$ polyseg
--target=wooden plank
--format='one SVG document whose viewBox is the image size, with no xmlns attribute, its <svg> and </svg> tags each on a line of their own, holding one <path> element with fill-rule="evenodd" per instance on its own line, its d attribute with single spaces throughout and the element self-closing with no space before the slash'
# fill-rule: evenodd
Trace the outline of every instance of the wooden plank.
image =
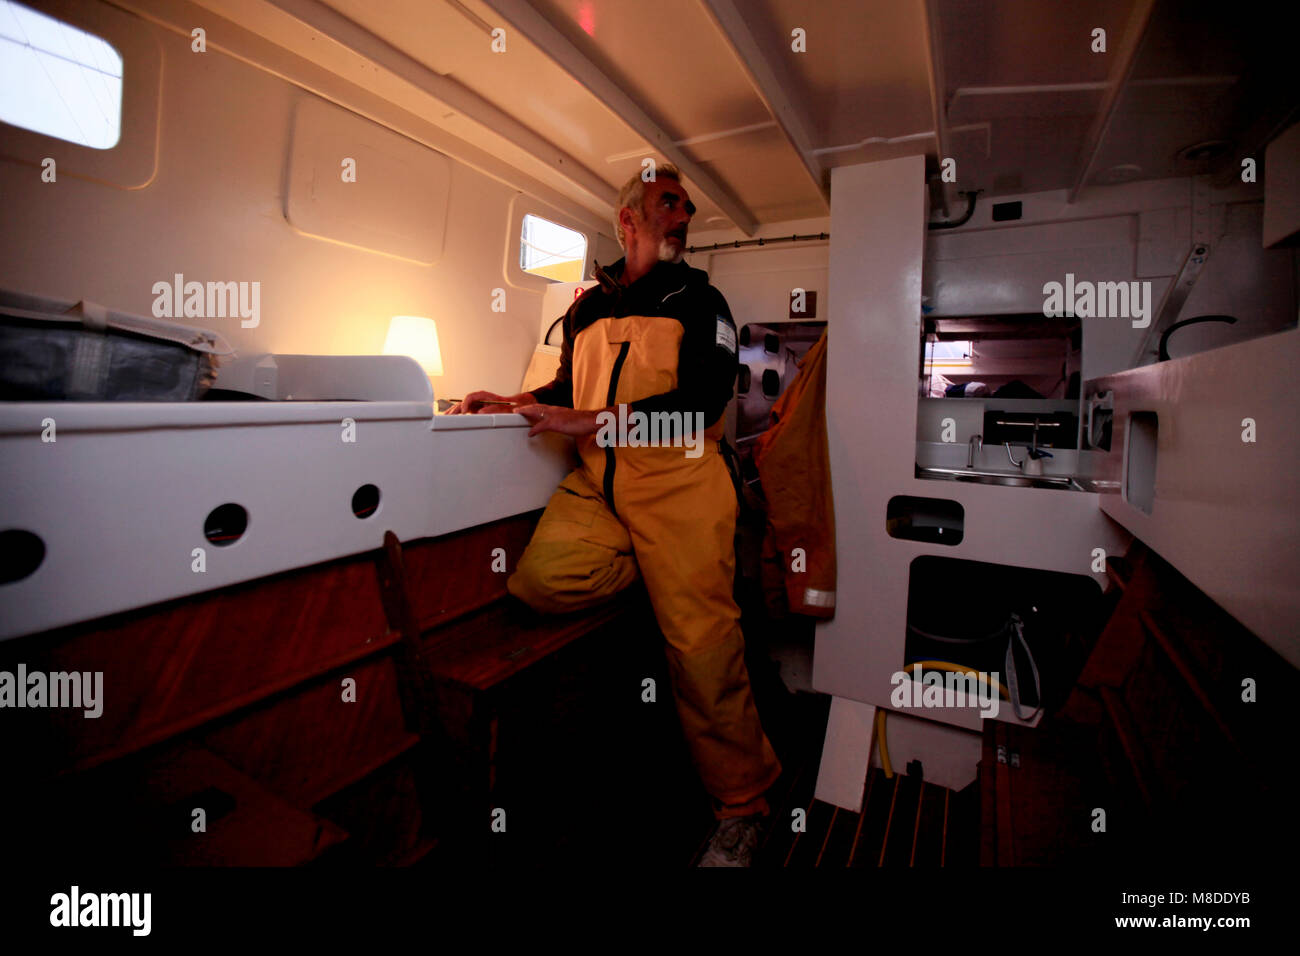
<svg viewBox="0 0 1300 956">
<path fill-rule="evenodd" d="M 812 803 L 815 786 L 815 767 L 800 764 L 793 767 L 787 767 L 767 796 L 772 809 L 771 825 L 762 836 L 757 855 L 767 863 L 778 866 L 785 866 L 798 836 L 792 829 L 793 811 L 797 809 L 807 809 Z"/>
<path fill-rule="evenodd" d="M 505 597 L 508 574 L 493 571 L 494 552 L 498 547 L 505 552 L 505 566 L 511 571 L 516 568 L 542 512 L 532 512 L 438 537 L 405 542 L 402 551 L 407 590 L 419 628 L 422 632 L 449 624 L 467 614 L 471 614 Z"/>
<path fill-rule="evenodd" d="M 1017 796 L 1013 791 L 1013 787 L 1009 756 L 1011 747 L 1006 726 L 999 722 L 996 727 L 996 739 L 997 751 L 994 764 L 995 784 L 997 796 L 996 814 L 997 824 L 997 861 L 999 866 L 1017 866 L 1015 822 Z"/>
<path fill-rule="evenodd" d="M 899 777 L 887 778 L 881 768 L 873 767 L 869 770 L 868 800 L 863 809 L 861 824 L 850 860 L 850 866 L 856 868 L 875 867 L 879 866 L 889 822 L 890 809 L 893 803 L 895 790 Z"/>
<path fill-rule="evenodd" d="M 884 828 L 880 844 L 880 849 L 875 862 L 878 867 L 883 867 L 887 853 L 889 833 L 893 822 L 894 812 L 898 802 L 900 786 L 903 778 L 901 774 L 895 774 L 892 780 L 893 785 L 890 789 L 888 808 L 886 814 Z"/>
<path fill-rule="evenodd" d="M 946 821 L 946 808 L 951 791 L 946 788 L 923 781 L 912 852 L 909 865 L 916 868 L 929 868 L 942 866 Z"/>
<path fill-rule="evenodd" d="M 978 767 L 978 779 L 980 795 L 980 864 L 984 866 L 994 866 L 998 865 L 997 850 L 998 846 L 997 835 L 998 818 L 997 813 L 997 777 L 996 770 L 997 722 L 989 720 L 984 722 L 982 738 L 982 757 Z M 947 838 L 946 834 L 951 808 L 945 807 L 945 830 L 944 859 L 940 865 L 946 865 Z"/>
<path fill-rule="evenodd" d="M 796 693 L 786 698 L 787 706 L 776 709 L 775 715 L 787 721 L 767 726 L 768 710 L 760 712 L 783 764 L 783 773 L 766 797 L 773 808 L 773 824 L 764 835 L 760 850 L 760 857 L 766 865 L 784 865 L 795 842 L 796 835 L 791 828 L 793 810 L 799 808 L 806 810 L 813 804 L 817 779 L 817 772 L 829 714 L 830 700 L 826 694 Z"/>
<path fill-rule="evenodd" d="M 939 866 L 944 854 L 944 805 L 948 799 L 948 789 L 923 780 L 920 786 L 920 803 L 917 813 L 917 829 L 911 839 L 911 853 L 907 865 L 922 869 Z"/>
<path fill-rule="evenodd" d="M 1090 652 L 1077 683 L 1084 688 L 1096 688 L 1102 686 L 1120 687 L 1136 665 L 1145 643 L 1138 614 L 1159 588 L 1147 550 L 1135 541 L 1124 562 L 1130 572 L 1124 580 L 1124 589 L 1112 610 L 1110 617 Z"/>
<path fill-rule="evenodd" d="M 317 790 L 306 794 L 303 801 L 308 805 L 314 805 L 336 794 L 346 788 L 366 778 L 409 752 L 419 745 L 421 738 L 417 735 L 412 733 L 384 749 L 379 749 L 354 765 L 345 772 L 320 784 Z"/>
<path fill-rule="evenodd" d="M 981 834 L 980 795 L 978 786 L 973 783 L 960 791 L 947 796 L 947 810 L 942 865 L 946 867 L 974 867 L 982 864 L 980 845 Z"/>
<path fill-rule="evenodd" d="M 841 868 L 847 866 L 852 852 L 860 814 L 837 807 L 816 865 L 820 868 Z"/>
<path fill-rule="evenodd" d="M 222 718 L 236 717 L 242 712 L 260 705 L 270 704 L 291 690 L 306 682 L 323 680 L 333 672 L 363 663 L 381 654 L 397 643 L 397 635 L 393 634 L 385 638 L 321 661 L 304 672 L 286 675 L 275 681 L 229 699 L 206 710 L 123 741 L 117 746 L 81 760 L 62 773 L 69 774 L 81 772 L 135 753 L 161 742 Z"/>
<path fill-rule="evenodd" d="M 482 691 L 501 684 L 571 643 L 615 621 L 627 611 L 626 603 L 615 601 L 601 607 L 575 614 L 556 616 L 525 616 L 509 603 L 499 603 L 426 636 L 423 643 L 425 656 L 432 675 L 439 680 Z"/>
<path fill-rule="evenodd" d="M 1096 690 L 1075 685 L 1056 714 L 1058 718 L 1081 724 L 1096 725 L 1105 720 L 1105 711 Z"/>
<path fill-rule="evenodd" d="M 79 712 L 51 709 L 41 720 L 40 736 L 46 743 L 35 766 L 48 766 L 54 771 L 89 767 L 130 753 L 266 697 L 342 663 L 369 655 L 384 637 L 385 626 L 370 561 L 364 558 L 332 562 L 63 630 L 0 644 L 0 669 L 11 669 L 9 661 L 24 661 L 30 670 L 102 672 L 105 692 L 101 716 L 86 721 Z"/>
<path fill-rule="evenodd" d="M 797 834 L 793 845 L 785 863 L 786 868 L 799 869 L 810 869 L 815 868 L 821 849 L 825 842 L 836 808 L 829 804 L 813 799 L 808 809 L 806 832 Z"/>
<path fill-rule="evenodd" d="M 925 801 L 926 783 L 923 779 L 920 784 L 917 802 L 917 808 L 915 816 L 915 825 L 913 831 L 911 848 L 909 853 L 908 862 L 908 867 L 914 867 L 917 849 L 917 845 L 922 821 L 921 809 Z"/>
<path fill-rule="evenodd" d="M 1199 676 L 1167 632 L 1148 610 L 1139 613 L 1139 618 L 1147 633 L 1151 635 L 1184 682 L 1194 698 L 1210 718 L 1228 743 L 1242 760 L 1250 762 L 1251 758 L 1240 744 L 1224 717 L 1207 692 Z"/>
<path fill-rule="evenodd" d="M 491 808 L 493 758 L 491 732 L 491 713 L 480 693 L 458 686 L 443 686 L 438 691 L 438 717 L 447 739 L 446 761 L 442 776 L 443 819 L 460 822 L 446 831 L 448 844 L 472 855 L 488 834 L 487 824 L 480 830 L 466 831 L 463 820 L 486 820 Z"/>
<path fill-rule="evenodd" d="M 1105 564 L 1105 569 L 1107 577 L 1117 588 L 1121 592 L 1126 590 L 1132 575 L 1132 568 L 1124 558 L 1117 556 L 1106 557 Z"/>
<path fill-rule="evenodd" d="M 312 807 L 314 812 L 339 824 L 351 834 L 348 843 L 337 851 L 338 863 L 348 866 L 405 865 L 430 850 L 429 844 L 439 842 L 432 826 L 445 820 L 441 814 L 431 815 L 425 812 L 419 772 L 420 760 L 418 753 L 409 751 L 401 756 Z"/>
<path fill-rule="evenodd" d="M 23 820 L 32 833 L 12 832 L 8 843 L 14 859 L 34 858 L 28 854 L 50 854 L 81 865 L 108 866 L 128 858 L 143 866 L 290 866 L 310 862 L 348 838 L 348 833 L 330 821 L 293 805 L 203 747 L 188 743 L 118 762 L 93 773 L 61 781 L 41 794 L 41 803 L 23 809 Z M 196 809 L 202 809 L 205 829 L 195 832 Z"/>
<path fill-rule="evenodd" d="M 348 837 L 345 831 L 326 820 L 293 807 L 203 748 L 185 747 L 176 757 L 154 765 L 147 780 L 148 796 L 141 799 L 180 807 L 189 815 L 189 804 L 206 802 L 202 793 L 194 794 L 194 787 L 217 788 L 233 797 L 232 813 L 208 822 L 206 832 L 194 833 L 189 826 L 179 827 L 164 842 L 166 858 L 183 865 L 285 866 L 309 862 Z"/>
<path fill-rule="evenodd" d="M 1105 787 L 1098 759 L 1098 729 L 1054 720 L 1033 728 L 1007 727 L 1008 763 L 1005 770 L 1011 789 L 1008 813 L 1015 826 L 1011 835 L 1015 866 L 1100 863 L 1117 844 L 1116 829 L 1125 826 L 1127 839 L 1139 841 L 1139 832 L 1129 828 L 1134 815 L 1119 797 Z M 1109 831 L 1103 835 L 1091 832 L 1091 812 L 1096 806 L 1107 809 Z M 1007 865 L 999 848 L 999 865 Z"/>
<path fill-rule="evenodd" d="M 331 792 L 339 782 L 350 780 L 354 767 L 395 751 L 410 740 L 399 699 L 396 666 L 391 659 L 379 658 L 351 668 L 337 680 L 329 679 L 242 715 L 237 720 L 209 729 L 203 739 L 209 748 L 271 790 L 300 805 L 308 805 L 321 794 Z M 342 677 L 355 680 L 355 700 L 342 686 Z"/>
<path fill-rule="evenodd" d="M 871 768 L 868 768 L 861 805 L 863 810 L 857 814 L 857 820 L 853 838 L 853 842 L 846 865 L 853 866 L 857 850 L 860 844 L 862 828 L 867 816 L 866 811 L 871 803 L 873 785 L 878 776 L 871 772 Z"/>
<path fill-rule="evenodd" d="M 1108 687 L 1101 687 L 1100 692 L 1110 722 L 1115 731 L 1135 782 L 1144 804 L 1150 809 L 1155 800 L 1155 786 L 1149 775 L 1150 759 L 1137 728 L 1122 699 L 1116 691 Z"/>
<path fill-rule="evenodd" d="M 903 774 L 898 776 L 897 792 L 885 845 L 883 849 L 881 866 L 891 868 L 904 868 L 910 865 L 915 842 L 922 778 L 909 774 Z"/>
<path fill-rule="evenodd" d="M 1267 787 L 1272 776 L 1263 769 L 1272 765 L 1276 728 L 1292 722 L 1293 701 L 1300 695 L 1300 673 L 1164 560 L 1154 554 L 1150 557 L 1158 583 L 1140 621 L 1158 658 L 1139 693 L 1149 694 L 1144 684 L 1165 686 L 1170 696 L 1167 718 L 1151 715 L 1165 737 L 1182 739 L 1193 736 L 1180 751 L 1193 747 L 1205 762 L 1228 761 Z M 1180 779 L 1199 775 L 1195 760 L 1169 759 L 1164 751 L 1154 754 Z M 1247 678 L 1269 691 L 1250 701 L 1245 691 Z M 1141 726 L 1143 698 L 1128 695 L 1128 704 Z M 1152 733 L 1143 725 L 1144 735 L 1151 739 Z"/>
<path fill-rule="evenodd" d="M 1122 597 L 1090 653 L 1077 682 L 1079 686 L 1092 689 L 1102 686 L 1120 687 L 1137 664 L 1145 641 L 1137 614 L 1143 599 L 1132 584 Z"/>
<path fill-rule="evenodd" d="M 417 617 L 409 592 L 402 548 L 397 536 L 390 530 L 385 532 L 382 548 L 376 558 L 376 570 L 383 607 L 390 629 L 398 632 L 400 640 L 395 658 L 397 666 L 398 688 L 402 709 L 408 730 L 428 740 L 434 753 L 440 755 L 446 751 L 445 731 L 437 719 L 438 697 L 424 654 Z"/>
</svg>

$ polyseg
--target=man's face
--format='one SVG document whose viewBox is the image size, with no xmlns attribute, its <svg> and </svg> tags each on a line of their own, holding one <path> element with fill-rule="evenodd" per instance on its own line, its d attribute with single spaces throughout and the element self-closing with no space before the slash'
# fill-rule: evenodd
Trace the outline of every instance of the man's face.
<svg viewBox="0 0 1300 956">
<path fill-rule="evenodd" d="M 659 261 L 680 262 L 686 248 L 688 227 L 696 209 L 684 187 L 674 179 L 661 178 L 646 184 L 641 216 L 634 218 L 632 233 L 638 246 L 648 243 L 656 249 Z"/>
</svg>

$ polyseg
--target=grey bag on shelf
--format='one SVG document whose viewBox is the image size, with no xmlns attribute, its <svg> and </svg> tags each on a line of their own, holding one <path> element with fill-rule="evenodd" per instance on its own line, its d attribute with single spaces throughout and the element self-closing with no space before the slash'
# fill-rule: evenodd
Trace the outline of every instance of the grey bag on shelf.
<svg viewBox="0 0 1300 956">
<path fill-rule="evenodd" d="M 84 401 L 187 401 L 199 399 L 215 382 L 218 356 L 234 354 L 227 342 L 216 332 L 106 309 L 91 302 L 74 303 L 0 291 L 0 400 L 17 401 L 75 400 Z"/>
</svg>

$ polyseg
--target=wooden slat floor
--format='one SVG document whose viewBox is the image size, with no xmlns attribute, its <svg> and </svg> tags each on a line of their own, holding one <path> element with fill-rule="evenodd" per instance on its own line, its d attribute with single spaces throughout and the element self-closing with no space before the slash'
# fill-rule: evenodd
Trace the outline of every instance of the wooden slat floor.
<svg viewBox="0 0 1300 956">
<path fill-rule="evenodd" d="M 783 735 L 769 729 L 786 771 L 769 794 L 774 814 L 755 857 L 756 869 L 864 867 L 974 867 L 979 863 L 979 819 L 978 788 L 974 783 L 959 793 L 926 782 L 919 776 L 896 772 L 891 780 L 873 766 L 864 783 L 863 813 L 847 811 L 813 798 L 830 701 L 824 694 L 790 694 L 781 711 Z M 795 809 L 804 809 L 804 830 L 796 831 L 793 825 Z M 698 850 L 706 843 L 711 827 L 704 828 Z M 770 699 L 764 717 L 774 709 Z"/>
<path fill-rule="evenodd" d="M 785 824 L 772 827 L 761 846 L 755 865 L 760 868 L 902 868 L 969 867 L 978 865 L 978 807 L 972 807 L 975 789 L 958 793 L 901 773 L 889 780 L 878 767 L 869 772 L 863 813 L 856 813 L 815 800 L 807 801 L 806 830 L 796 833 L 789 825 L 789 806 L 775 816 Z M 791 806 L 806 803 L 795 799 Z"/>
<path fill-rule="evenodd" d="M 648 647 L 595 660 L 589 650 L 556 660 L 554 673 L 538 682 L 539 697 L 519 700 L 516 710 L 502 717 L 496 802 L 507 812 L 507 828 L 481 844 L 473 859 L 459 861 L 501 870 L 625 864 L 640 868 L 677 869 L 693 864 L 716 824 L 680 733 L 661 651 Z M 972 785 L 959 795 L 902 773 L 889 780 L 876 768 L 868 775 L 864 813 L 851 813 L 812 799 L 830 702 L 826 695 L 788 692 L 760 658 L 750 666 L 763 724 L 783 763 L 784 773 L 769 793 L 774 816 L 755 859 L 755 868 L 976 866 L 978 862 L 978 788 Z M 656 679 L 660 697 L 654 705 L 641 700 L 639 690 L 645 675 Z M 807 809 L 806 830 L 795 834 L 790 825 L 793 808 Z M 436 852 L 426 861 L 434 867 L 451 863 Z"/>
<path fill-rule="evenodd" d="M 680 731 L 661 636 L 653 626 L 644 632 L 610 635 L 577 644 L 540 663 L 500 715 L 495 805 L 506 812 L 506 832 L 468 841 L 469 851 L 434 852 L 423 862 L 434 867 L 466 865 L 500 870 L 617 865 L 669 869 L 688 867 L 699 857 L 716 823 Z M 814 623 L 806 617 L 772 621 L 752 595 L 742 601 L 750 678 L 761 722 L 783 764 L 783 774 L 768 794 L 774 814 L 754 861 L 755 868 L 820 867 L 977 866 L 979 858 L 979 794 L 975 784 L 956 794 L 902 773 L 889 780 L 874 769 L 864 782 L 866 798 L 861 815 L 813 800 L 830 702 L 828 695 L 788 690 L 770 649 L 802 645 L 810 655 Z M 796 833 L 790 828 L 794 808 L 806 809 L 806 830 Z M 654 703 L 643 700 L 644 679 L 653 678 L 658 692 Z M 483 833 L 485 819 L 462 822 L 462 832 Z"/>
</svg>

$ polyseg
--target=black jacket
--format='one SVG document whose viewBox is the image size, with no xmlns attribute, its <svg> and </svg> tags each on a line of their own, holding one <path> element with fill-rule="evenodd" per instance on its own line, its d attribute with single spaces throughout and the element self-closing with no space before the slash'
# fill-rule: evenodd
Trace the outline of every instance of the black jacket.
<svg viewBox="0 0 1300 956">
<path fill-rule="evenodd" d="M 572 356 L 575 337 L 599 318 L 639 315 L 661 315 L 677 319 L 684 327 L 676 370 L 677 388 L 629 403 L 629 411 L 703 413 L 706 426 L 718 420 L 732 396 L 738 368 L 736 327 L 723 295 L 709 283 L 708 273 L 681 263 L 660 262 L 629 287 L 619 284 L 626 262 L 621 259 L 607 269 L 596 266 L 596 277 L 600 283 L 575 300 L 563 318 L 563 343 L 559 368 L 552 383 L 531 391 L 539 403 L 572 407 Z"/>
</svg>

